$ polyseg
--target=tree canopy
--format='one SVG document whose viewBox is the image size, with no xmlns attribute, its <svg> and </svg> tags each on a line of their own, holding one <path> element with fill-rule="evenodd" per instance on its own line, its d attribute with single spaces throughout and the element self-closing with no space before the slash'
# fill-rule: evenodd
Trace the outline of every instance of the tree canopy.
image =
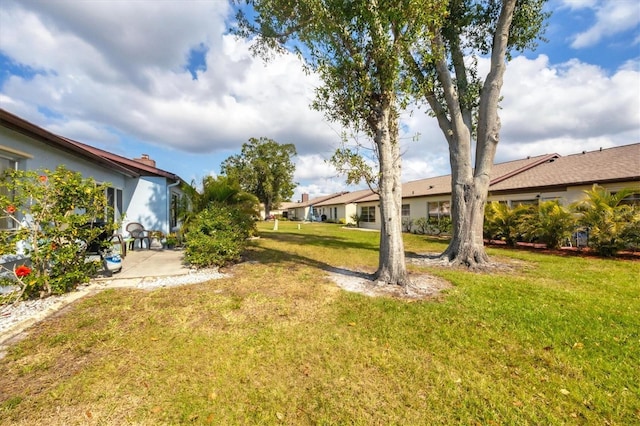
<svg viewBox="0 0 640 426">
<path fill-rule="evenodd" d="M 297 154 L 294 144 L 281 144 L 271 139 L 262 137 L 258 138 L 251 138 L 248 143 L 244 143 L 240 154 L 229 157 L 221 164 L 221 173 L 240 185 L 241 189 L 256 196 L 265 207 L 265 215 L 269 216 L 271 209 L 278 207 L 281 202 L 290 199 L 297 184 L 293 181 L 295 166 L 291 158 Z"/>
<path fill-rule="evenodd" d="M 447 3 L 439 1 L 396 0 L 392 1 L 353 0 L 347 2 L 339 0 L 303 0 L 292 2 L 285 0 L 250 0 L 254 13 L 249 17 L 239 12 L 239 36 L 255 37 L 255 51 L 259 54 L 288 49 L 298 53 L 308 68 L 318 73 L 324 84 L 317 88 L 313 107 L 323 112 L 327 118 L 367 135 L 374 143 L 379 165 L 379 173 L 375 182 L 380 198 L 381 233 L 379 263 L 375 279 L 395 284 L 403 284 L 407 281 L 401 223 L 401 160 L 399 138 L 399 111 L 408 98 L 402 71 L 404 53 L 432 26 L 438 26 L 444 17 Z"/>
</svg>

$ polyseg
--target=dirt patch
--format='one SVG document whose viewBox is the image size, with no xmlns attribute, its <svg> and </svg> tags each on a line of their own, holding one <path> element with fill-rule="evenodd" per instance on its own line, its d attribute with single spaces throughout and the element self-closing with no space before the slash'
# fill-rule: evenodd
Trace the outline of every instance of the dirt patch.
<svg viewBox="0 0 640 426">
<path fill-rule="evenodd" d="M 435 299 L 445 290 L 452 287 L 451 283 L 441 278 L 428 274 L 409 274 L 410 284 L 404 286 L 396 285 L 391 285 L 384 282 L 373 280 L 373 275 L 363 272 L 350 270 L 345 268 L 334 268 L 329 273 L 329 278 L 341 288 L 351 292 L 355 292 L 374 297 L 383 296 L 407 300 L 420 300 Z"/>
<path fill-rule="evenodd" d="M 419 266 L 436 267 L 451 269 L 452 268 L 456 269 L 481 273 L 511 273 L 520 271 L 529 265 L 525 262 L 520 260 L 491 257 L 489 262 L 480 265 L 476 265 L 470 268 L 465 265 L 461 264 L 452 263 L 445 259 L 442 259 L 440 253 L 423 253 L 405 256 L 407 263 Z"/>
</svg>

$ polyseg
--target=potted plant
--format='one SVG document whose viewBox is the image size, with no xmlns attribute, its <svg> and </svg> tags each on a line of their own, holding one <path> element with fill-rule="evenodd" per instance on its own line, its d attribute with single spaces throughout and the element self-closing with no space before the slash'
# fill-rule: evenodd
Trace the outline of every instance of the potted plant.
<svg viewBox="0 0 640 426">
<path fill-rule="evenodd" d="M 171 233 L 167 235 L 166 240 L 166 244 L 167 248 L 172 249 L 177 245 L 178 241 L 177 235 L 175 233 Z"/>
</svg>

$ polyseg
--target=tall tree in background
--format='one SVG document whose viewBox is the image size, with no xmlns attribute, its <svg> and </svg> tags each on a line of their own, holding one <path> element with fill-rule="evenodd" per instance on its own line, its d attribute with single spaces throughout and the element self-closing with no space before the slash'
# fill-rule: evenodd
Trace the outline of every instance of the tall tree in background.
<svg viewBox="0 0 640 426">
<path fill-rule="evenodd" d="M 245 37 L 256 37 L 255 52 L 262 53 L 287 49 L 296 51 L 309 69 L 318 73 L 324 84 L 317 89 L 314 108 L 323 111 L 328 119 L 338 122 L 358 132 L 363 132 L 373 140 L 379 164 L 378 186 L 381 222 L 379 264 L 375 279 L 393 284 L 403 284 L 407 282 L 401 219 L 401 165 L 398 111 L 407 99 L 401 68 L 403 54 L 431 27 L 439 27 L 446 3 L 438 0 L 427 1 L 405 0 L 384 1 L 366 0 L 301 0 L 292 2 L 288 0 L 248 0 L 255 14 L 238 16 L 239 27 L 238 34 Z"/>
<path fill-rule="evenodd" d="M 487 262 L 488 258 L 483 245 L 483 220 L 490 179 L 501 127 L 498 110 L 506 63 L 511 51 L 522 51 L 536 46 L 536 42 L 542 33 L 547 15 L 542 9 L 546 0 L 449 0 L 447 20 L 434 33 L 433 37 L 425 38 L 407 52 L 406 63 L 408 72 L 414 79 L 416 94 L 427 101 L 449 145 L 452 182 L 452 239 L 443 256 L 447 261 L 473 267 Z M 483 82 L 478 76 L 477 57 L 490 55 L 490 69 Z M 473 151 L 475 137 L 475 162 Z"/>
<path fill-rule="evenodd" d="M 266 218 L 270 213 L 271 209 L 277 208 L 282 201 L 288 200 L 292 197 L 296 184 L 293 180 L 295 168 L 291 158 L 297 154 L 294 144 L 280 144 L 274 140 L 263 137 L 259 139 L 251 138 L 248 143 L 244 143 L 240 154 L 228 158 L 221 164 L 221 173 L 233 181 L 238 182 L 241 189 L 256 196 L 260 202 L 264 204 Z"/>
</svg>

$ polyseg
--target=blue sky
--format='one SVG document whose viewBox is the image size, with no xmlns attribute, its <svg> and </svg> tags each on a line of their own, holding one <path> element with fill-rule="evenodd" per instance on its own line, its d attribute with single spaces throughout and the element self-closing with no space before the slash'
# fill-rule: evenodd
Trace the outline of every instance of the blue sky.
<svg viewBox="0 0 640 426">
<path fill-rule="evenodd" d="M 325 161 L 340 143 L 340 128 L 309 108 L 314 88 L 320 83 L 316 76 L 304 74 L 297 59 L 291 55 L 279 56 L 267 65 L 250 55 L 247 44 L 228 35 L 228 25 L 233 15 L 226 1 L 94 1 L 0 0 L 0 107 L 59 134 L 132 158 L 144 153 L 155 159 L 159 167 L 178 174 L 188 182 L 219 171 L 221 161 L 236 153 L 250 137 L 269 137 L 283 143 L 294 143 L 298 150 L 296 180 L 300 185 L 294 198 L 307 191 L 313 196 L 349 189 Z M 553 12 L 546 35 L 550 42 L 541 44 L 537 50 L 515 58 L 509 65 L 505 78 L 501 115 L 503 127 L 496 161 L 504 161 L 551 152 L 566 154 L 640 142 L 640 6 L 636 0 L 550 0 L 547 7 Z M 434 120 L 419 110 L 403 114 L 404 143 L 403 176 L 405 181 L 449 173 L 447 146 Z"/>
</svg>

